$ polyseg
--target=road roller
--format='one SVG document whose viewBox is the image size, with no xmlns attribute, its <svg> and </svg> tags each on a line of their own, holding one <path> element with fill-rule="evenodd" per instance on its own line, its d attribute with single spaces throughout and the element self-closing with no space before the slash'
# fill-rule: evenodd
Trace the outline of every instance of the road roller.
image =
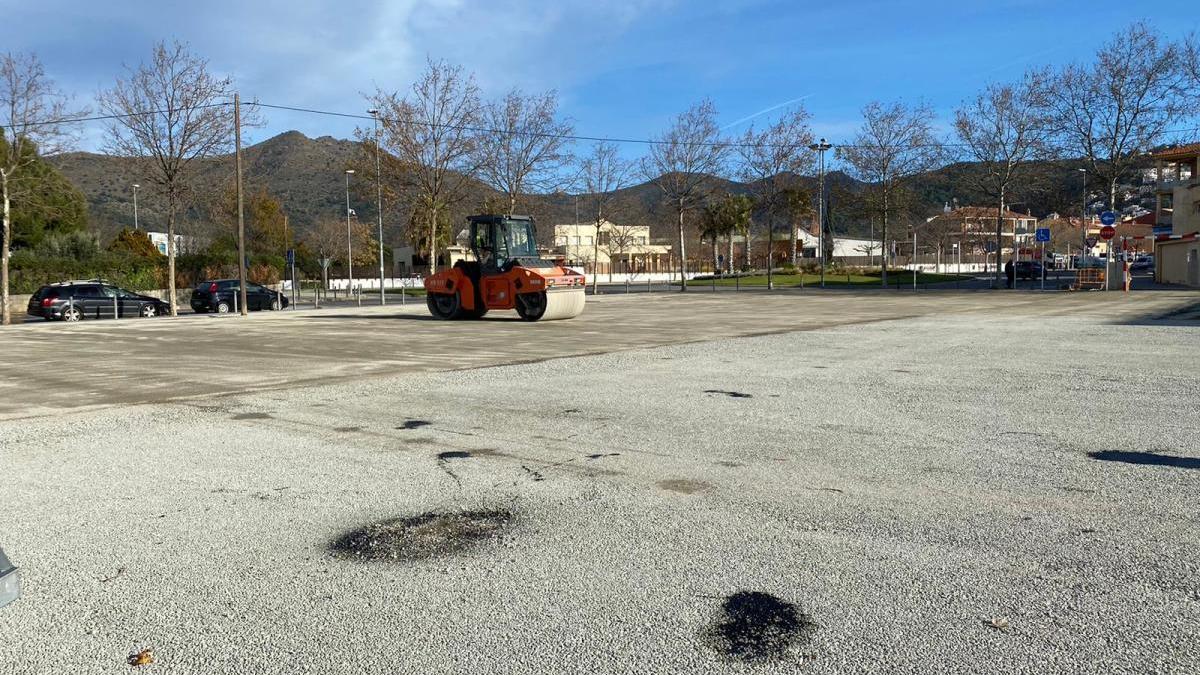
<svg viewBox="0 0 1200 675">
<path fill-rule="evenodd" d="M 481 318 L 490 310 L 514 309 L 524 321 L 541 321 L 575 318 L 584 310 L 586 281 L 584 276 L 560 263 L 542 258 L 537 253 L 535 224 L 531 216 L 504 215 L 477 215 L 468 217 L 469 247 L 474 259 L 457 261 L 453 267 L 428 277 L 424 280 L 429 310 L 434 317 L 447 320 Z"/>
</svg>

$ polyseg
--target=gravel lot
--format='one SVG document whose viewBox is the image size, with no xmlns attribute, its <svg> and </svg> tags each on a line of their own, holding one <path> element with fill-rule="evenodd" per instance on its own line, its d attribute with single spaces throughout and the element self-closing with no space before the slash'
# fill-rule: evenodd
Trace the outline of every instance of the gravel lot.
<svg viewBox="0 0 1200 675">
<path fill-rule="evenodd" d="M 916 312 L 898 302 L 894 318 L 775 334 L 703 341 L 449 372 L 411 372 L 238 394 L 112 404 L 0 421 L 0 542 L 24 574 L 25 597 L 0 612 L 0 673 L 128 673 L 127 657 L 149 648 L 154 662 L 135 671 L 174 673 L 980 672 L 1193 673 L 1200 670 L 1200 411 L 1200 326 L 1050 306 L 1036 319 L 1006 311 Z M 511 340 L 520 324 L 473 324 Z"/>
</svg>

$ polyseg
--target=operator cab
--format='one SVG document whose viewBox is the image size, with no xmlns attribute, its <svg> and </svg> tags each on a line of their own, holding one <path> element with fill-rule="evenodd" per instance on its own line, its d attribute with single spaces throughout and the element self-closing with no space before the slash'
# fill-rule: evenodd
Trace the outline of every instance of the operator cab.
<svg viewBox="0 0 1200 675">
<path fill-rule="evenodd" d="M 532 218 L 528 216 L 487 216 L 469 216 L 471 250 L 479 264 L 483 274 L 498 273 L 509 270 L 513 265 L 518 264 L 528 267 L 542 267 L 536 248 L 536 231 Z"/>
</svg>

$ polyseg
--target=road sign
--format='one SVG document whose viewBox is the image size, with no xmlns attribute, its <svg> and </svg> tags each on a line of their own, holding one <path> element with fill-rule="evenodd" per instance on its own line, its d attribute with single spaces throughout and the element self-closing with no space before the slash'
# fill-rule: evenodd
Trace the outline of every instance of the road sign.
<svg viewBox="0 0 1200 675">
<path fill-rule="evenodd" d="M 1088 248 L 1094 248 L 1097 244 L 1099 240 L 1096 236 L 1089 236 L 1085 238 L 1085 242 Z"/>
<path fill-rule="evenodd" d="M 1050 229 L 1048 228 L 1038 228 L 1036 231 L 1036 241 L 1041 242 L 1047 242 L 1051 240 Z"/>
<path fill-rule="evenodd" d="M 1101 213 L 1100 220 L 1103 225 L 1109 226 L 1113 225 L 1116 221 L 1117 217 L 1116 213 L 1112 211 L 1106 211 Z"/>
<path fill-rule="evenodd" d="M 288 249 L 286 253 L 286 261 L 289 266 L 295 263 L 295 249 Z"/>
<path fill-rule="evenodd" d="M 1100 229 L 1100 237 L 1106 241 L 1111 240 L 1116 234 L 1115 228 L 1111 225 L 1106 225 Z"/>
</svg>

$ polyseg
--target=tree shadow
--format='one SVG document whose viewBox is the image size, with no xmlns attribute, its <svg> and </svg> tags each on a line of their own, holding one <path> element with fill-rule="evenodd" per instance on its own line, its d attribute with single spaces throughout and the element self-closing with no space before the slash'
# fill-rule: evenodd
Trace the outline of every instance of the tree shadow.
<svg viewBox="0 0 1200 675">
<path fill-rule="evenodd" d="M 1188 469 L 1200 469 L 1200 458 L 1182 457 L 1143 452 L 1111 451 L 1096 451 L 1087 453 L 1090 458 L 1105 461 L 1111 461 L 1142 465 L 1165 466 Z"/>
</svg>

